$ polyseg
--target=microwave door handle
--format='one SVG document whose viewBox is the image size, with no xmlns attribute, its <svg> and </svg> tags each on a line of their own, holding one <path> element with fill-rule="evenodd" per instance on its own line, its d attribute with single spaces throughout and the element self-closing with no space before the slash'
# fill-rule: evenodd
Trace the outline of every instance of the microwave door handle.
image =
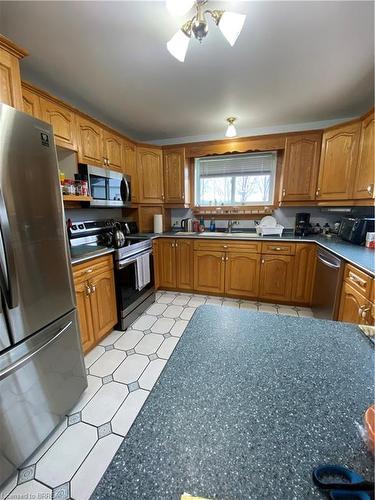
<svg viewBox="0 0 375 500">
<path fill-rule="evenodd" d="M 125 179 L 124 176 L 121 180 L 120 187 L 121 198 L 124 204 L 125 203 L 129 200 L 127 200 L 128 194 L 128 187 Z"/>
<path fill-rule="evenodd" d="M 125 182 L 125 184 L 127 192 L 127 196 L 126 201 L 128 202 L 132 201 L 130 199 L 130 191 L 129 184 L 126 178 L 124 178 Z"/>
<path fill-rule="evenodd" d="M 5 295 L 9 309 L 17 308 L 18 302 L 17 278 L 14 254 L 13 249 L 10 243 L 10 226 L 3 195 L 0 189 L 0 233 L 1 243 L 4 251 L 3 251 L 1 256 L 2 262 L 0 274 L 0 285 L 4 295 Z M 4 274 L 4 269 L 7 273 L 7 280 Z"/>
</svg>

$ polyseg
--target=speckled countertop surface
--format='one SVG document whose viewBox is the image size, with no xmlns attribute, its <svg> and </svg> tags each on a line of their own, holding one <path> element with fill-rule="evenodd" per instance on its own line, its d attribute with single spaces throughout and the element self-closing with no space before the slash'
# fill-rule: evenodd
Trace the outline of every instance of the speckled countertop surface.
<svg viewBox="0 0 375 500">
<path fill-rule="evenodd" d="M 253 312 L 224 307 L 219 310 L 214 306 L 201 306 L 196 311 L 160 378 L 93 495 L 92 499 L 135 499 L 178 500 L 182 492 L 225 500 L 264 499 L 306 499 L 324 497 L 312 484 L 311 469 L 321 463 L 340 463 L 356 469 L 370 480 L 373 462 L 358 434 L 356 426 L 368 406 L 373 403 L 373 348 L 356 326 L 342 323 Z"/>
<path fill-rule="evenodd" d="M 114 252 L 114 249 L 105 247 L 91 246 L 88 244 L 85 244 L 74 247 L 70 247 L 71 261 L 72 265 L 87 261 L 91 259 L 99 257 Z"/>
</svg>

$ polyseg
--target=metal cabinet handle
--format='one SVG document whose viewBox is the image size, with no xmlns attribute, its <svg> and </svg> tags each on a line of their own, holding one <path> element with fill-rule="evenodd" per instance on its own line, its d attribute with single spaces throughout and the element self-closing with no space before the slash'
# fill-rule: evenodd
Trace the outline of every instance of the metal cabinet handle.
<svg viewBox="0 0 375 500">
<path fill-rule="evenodd" d="M 374 192 L 374 184 L 369 184 L 371 185 L 368 185 L 367 189 L 368 193 L 372 196 Z"/>
<path fill-rule="evenodd" d="M 321 189 L 319 188 L 317 188 L 316 192 L 316 196 L 319 197 L 320 195 L 320 193 Z"/>
<path fill-rule="evenodd" d="M 228 245 L 223 245 L 223 248 L 228 248 Z"/>
<path fill-rule="evenodd" d="M 261 264 L 264 264 L 265 262 L 265 260 L 263 259 L 261 259 Z"/>
<path fill-rule="evenodd" d="M 178 247 L 178 243 L 176 241 L 175 246 L 176 247 Z"/>
<path fill-rule="evenodd" d="M 282 190 L 282 195 L 284 198 L 286 194 L 286 190 L 284 187 Z"/>
<path fill-rule="evenodd" d="M 224 260 L 228 261 L 229 259 L 229 257 L 225 257 L 227 258 Z"/>
<path fill-rule="evenodd" d="M 225 258 L 223 257 L 221 257 L 222 262 L 226 261 L 225 260 Z"/>
<path fill-rule="evenodd" d="M 91 295 L 92 291 L 90 286 L 87 282 L 87 284 L 85 284 L 86 296 L 87 296 Z"/>
<path fill-rule="evenodd" d="M 94 283 L 90 282 L 89 285 L 90 291 L 92 294 L 95 293 L 96 289 L 96 285 Z"/>
<path fill-rule="evenodd" d="M 359 285 L 363 287 L 367 286 L 366 285 L 366 281 L 357 276 L 351 272 L 349 272 L 349 277 L 350 281 Z"/>
<path fill-rule="evenodd" d="M 88 274 L 89 274 L 93 272 L 93 270 L 91 267 L 90 269 L 88 269 L 84 272 Z"/>
<path fill-rule="evenodd" d="M 287 250 L 287 248 L 285 247 L 271 247 L 271 250 L 278 251 Z"/>
</svg>

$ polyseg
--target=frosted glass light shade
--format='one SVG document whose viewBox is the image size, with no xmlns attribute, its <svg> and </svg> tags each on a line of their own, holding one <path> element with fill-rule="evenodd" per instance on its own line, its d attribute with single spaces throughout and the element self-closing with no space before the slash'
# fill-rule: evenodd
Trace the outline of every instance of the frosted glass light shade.
<svg viewBox="0 0 375 500">
<path fill-rule="evenodd" d="M 230 12 L 225 11 L 221 17 L 218 26 L 222 33 L 232 47 L 234 45 L 243 27 L 245 21 L 246 15 Z"/>
<path fill-rule="evenodd" d="M 228 126 L 226 131 L 225 136 L 231 138 L 231 137 L 235 137 L 237 136 L 237 132 L 235 126 L 231 122 Z"/>
<path fill-rule="evenodd" d="M 170 53 L 177 59 L 181 62 L 184 62 L 187 50 L 189 45 L 190 39 L 183 31 L 179 30 L 171 39 L 167 44 L 167 48 Z"/>
<path fill-rule="evenodd" d="M 171 15 L 179 16 L 183 16 L 184 15 L 191 9 L 195 2 L 194 0 L 166 0 L 166 5 L 168 10 Z"/>
</svg>

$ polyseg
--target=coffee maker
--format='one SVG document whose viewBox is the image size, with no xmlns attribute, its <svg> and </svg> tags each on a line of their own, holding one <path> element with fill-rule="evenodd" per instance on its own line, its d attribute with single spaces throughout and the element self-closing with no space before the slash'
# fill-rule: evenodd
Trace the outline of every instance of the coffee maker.
<svg viewBox="0 0 375 500">
<path fill-rule="evenodd" d="M 296 213 L 295 222 L 295 235 L 298 236 L 306 236 L 310 231 L 310 213 Z"/>
</svg>

